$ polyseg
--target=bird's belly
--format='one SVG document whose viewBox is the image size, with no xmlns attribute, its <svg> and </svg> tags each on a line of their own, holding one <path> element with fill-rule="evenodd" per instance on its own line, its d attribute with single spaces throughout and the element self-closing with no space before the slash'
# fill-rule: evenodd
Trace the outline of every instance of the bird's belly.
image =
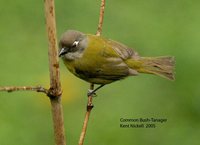
<svg viewBox="0 0 200 145">
<path fill-rule="evenodd" d="M 67 66 L 68 70 L 76 76 L 88 82 L 96 84 L 108 84 L 113 82 L 124 78 L 128 76 L 129 74 L 128 66 L 124 63 L 121 61 L 122 62 L 117 62 L 112 60 L 100 61 L 97 62 L 97 61 L 91 59 L 91 60 L 84 61 L 84 59 L 78 60 L 79 59 L 72 61 L 65 61 L 65 65 Z"/>
</svg>

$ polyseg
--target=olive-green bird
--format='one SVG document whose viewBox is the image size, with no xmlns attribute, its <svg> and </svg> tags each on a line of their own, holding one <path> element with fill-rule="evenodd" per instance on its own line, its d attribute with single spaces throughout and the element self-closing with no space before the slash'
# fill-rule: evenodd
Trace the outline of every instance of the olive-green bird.
<svg viewBox="0 0 200 145">
<path fill-rule="evenodd" d="M 61 37 L 59 44 L 60 51 L 59 56 L 63 58 L 64 63 L 71 73 L 80 78 L 90 83 L 96 84 L 100 84 L 101 86 L 94 90 L 89 95 L 93 94 L 96 90 L 105 85 L 113 82 L 119 80 L 123 79 L 129 76 L 135 76 L 140 73 L 144 73 L 157 75 L 174 81 L 174 75 L 173 71 L 174 67 L 174 57 L 167 56 L 155 57 L 140 57 L 137 52 L 123 44 L 112 40 L 103 38 L 104 37 L 89 34 L 85 34 L 81 32 L 74 30 L 67 30 Z"/>
</svg>

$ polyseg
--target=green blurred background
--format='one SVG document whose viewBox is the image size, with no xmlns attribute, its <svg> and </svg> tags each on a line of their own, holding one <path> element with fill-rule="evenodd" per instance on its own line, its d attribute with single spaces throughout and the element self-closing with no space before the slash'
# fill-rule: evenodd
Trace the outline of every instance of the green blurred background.
<svg viewBox="0 0 200 145">
<path fill-rule="evenodd" d="M 171 55 L 176 57 L 176 80 L 173 82 L 151 75 L 145 75 L 143 74 L 138 77 L 132 77 L 112 84 L 105 87 L 98 92 L 98 96 L 94 100 L 95 107 L 92 112 L 85 141 L 85 145 L 144 145 L 148 144 L 161 145 L 195 145 L 199 144 L 200 125 L 200 66 L 200 8 L 199 10 L 200 1 L 194 0 L 128 0 L 124 1 L 120 0 L 110 0 L 106 2 L 104 25 L 102 36 L 116 40 L 136 49 L 141 56 L 154 56 Z M 46 30 L 44 18 L 44 10 L 43 1 L 39 0 L 0 0 L 0 86 L 42 85 L 49 88 L 49 79 Z M 12 93 L 0 92 L 0 145 L 50 145 L 54 143 L 51 113 L 49 99 L 42 94 L 33 92 L 16 92 Z M 63 104 L 66 136 L 68 145 L 73 145 L 77 144 L 81 130 L 85 113 L 85 108 L 87 100 L 86 93 L 88 88 L 88 84 L 69 73 L 61 61 L 61 74 L 63 93 Z M 55 2 L 58 38 L 66 29 L 74 29 L 93 34 L 96 32 L 99 14 L 100 1 L 86 0 L 60 0 Z M 120 128 L 120 118 L 139 118 L 141 117 L 146 118 L 151 117 L 168 119 L 167 123 L 160 124 L 154 129 Z"/>
</svg>

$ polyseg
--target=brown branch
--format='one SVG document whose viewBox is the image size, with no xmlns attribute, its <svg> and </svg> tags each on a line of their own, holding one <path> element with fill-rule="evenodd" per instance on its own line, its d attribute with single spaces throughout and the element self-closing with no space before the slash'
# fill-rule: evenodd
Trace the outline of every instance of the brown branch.
<svg viewBox="0 0 200 145">
<path fill-rule="evenodd" d="M 61 93 L 62 95 L 61 88 L 60 77 L 58 57 L 58 51 L 56 35 L 56 30 L 55 13 L 54 0 L 45 0 L 44 3 L 45 7 L 46 25 L 48 36 L 49 47 L 48 52 L 49 56 L 49 60 L 50 80 L 50 90 L 49 88 L 50 94 L 49 96 L 50 100 L 52 109 L 52 113 L 54 128 L 55 141 L 56 145 L 65 145 L 65 138 L 64 127 L 63 114 L 61 100 Z"/>
<path fill-rule="evenodd" d="M 89 119 L 90 114 L 93 107 L 92 100 L 92 96 L 88 96 L 88 98 L 87 109 L 86 107 L 87 111 L 86 112 L 84 121 L 81 134 L 79 140 L 79 145 L 83 145 L 85 136 L 86 134 L 87 127 Z M 90 86 L 90 90 L 93 90 L 94 88 L 94 84 L 91 84 Z"/>
<path fill-rule="evenodd" d="M 5 91 L 9 92 L 18 91 L 33 91 L 42 92 L 49 96 L 51 104 L 52 109 L 52 113 L 54 128 L 55 141 L 56 145 L 66 145 L 65 140 L 64 127 L 63 114 L 61 100 L 61 93 L 62 95 L 60 79 L 58 52 L 57 44 L 55 15 L 54 4 L 54 0 L 45 0 L 44 2 L 45 8 L 46 28 L 47 26 L 48 40 L 49 47 L 48 51 L 49 61 L 50 81 L 50 89 L 46 89 L 40 86 L 21 86 L 17 87 L 13 86 L 5 87 L 0 87 L 0 91 Z"/>
<path fill-rule="evenodd" d="M 104 16 L 105 2 L 105 0 L 101 0 L 101 4 L 100 11 L 99 21 L 97 30 L 96 35 L 99 36 L 101 35 L 103 22 Z"/>
<path fill-rule="evenodd" d="M 83 145 L 87 129 L 89 118 L 93 107 L 94 107 L 92 103 L 92 99 L 93 99 L 92 95 L 90 96 L 88 96 L 87 110 L 86 112 L 84 121 L 81 134 L 79 140 L 79 145 Z M 97 30 L 96 35 L 99 36 L 101 35 L 103 22 L 104 14 L 105 4 L 105 0 L 101 0 L 101 4 L 100 11 L 99 21 Z M 90 86 L 90 90 L 93 90 L 94 88 L 94 84 L 91 84 Z"/>
<path fill-rule="evenodd" d="M 43 88 L 45 87 L 39 86 L 16 86 L 18 87 L 14 86 L 7 86 L 3 87 L 0 87 L 0 91 L 14 92 L 15 91 L 32 91 L 41 92 L 47 94 L 49 93 L 48 89 Z"/>
</svg>

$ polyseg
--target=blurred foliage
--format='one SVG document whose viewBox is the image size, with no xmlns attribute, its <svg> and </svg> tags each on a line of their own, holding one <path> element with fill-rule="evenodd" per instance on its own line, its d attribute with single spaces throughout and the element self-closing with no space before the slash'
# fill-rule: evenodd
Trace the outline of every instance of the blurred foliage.
<svg viewBox="0 0 200 145">
<path fill-rule="evenodd" d="M 103 27 L 103 36 L 114 39 L 134 48 L 143 56 L 149 56 L 172 55 L 176 57 L 176 79 L 174 82 L 150 75 L 141 75 L 137 77 L 131 77 L 119 82 L 106 86 L 98 92 L 98 96 L 94 100 L 95 107 L 92 112 L 85 141 L 85 145 L 131 145 L 135 144 L 140 145 L 148 144 L 161 145 L 186 145 L 190 144 L 195 145 L 199 144 L 200 124 L 200 80 L 198 75 L 200 74 L 200 61 L 199 57 L 200 51 L 200 8 L 199 10 L 200 1 L 194 0 L 150 0 L 128 0 L 124 1 L 118 0 L 109 0 L 106 4 L 104 24 Z M 15 1 L 7 0 L 0 0 L 0 7 L 0 86 L 40 85 L 48 87 L 49 83 L 47 44 L 46 30 L 44 18 L 44 10 L 43 1 L 37 0 L 19 0 Z M 25 145 L 46 145 L 54 144 L 50 105 L 47 97 L 42 94 L 33 92 L 18 92 L 10 93 L 0 92 L 0 145 L 12 145 L 16 144 Z M 81 129 L 85 113 L 85 107 L 87 100 L 86 93 L 88 88 L 88 84 L 75 77 L 67 71 L 61 62 L 61 76 L 62 80 L 64 113 L 67 144 L 73 145 L 77 144 Z M 56 13 L 58 37 L 67 29 L 74 29 L 89 33 L 95 33 L 98 21 L 100 1 L 84 0 L 85 1 L 75 0 L 70 1 L 60 0 L 55 2 L 56 8 Z M 168 119 L 167 123 L 160 125 L 155 129 L 120 128 L 119 126 L 121 117 L 126 118 L 151 117 Z"/>
</svg>

